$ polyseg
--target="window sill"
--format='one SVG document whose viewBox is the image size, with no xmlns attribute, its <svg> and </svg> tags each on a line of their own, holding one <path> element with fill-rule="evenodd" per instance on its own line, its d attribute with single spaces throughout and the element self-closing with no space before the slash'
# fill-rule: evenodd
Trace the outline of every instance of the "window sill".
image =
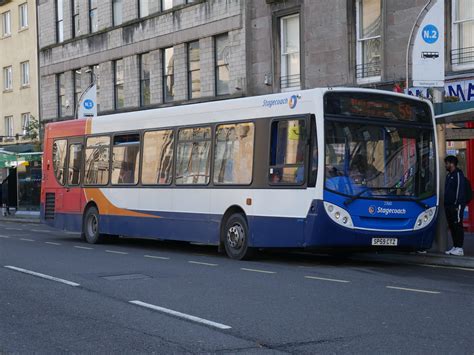
<svg viewBox="0 0 474 355">
<path fill-rule="evenodd" d="M 23 27 L 18 30 L 18 34 L 19 33 L 29 30 L 29 26 L 25 26 L 27 27 Z"/>
<path fill-rule="evenodd" d="M 23 85 L 19 88 L 21 89 L 19 90 L 28 89 L 31 87 L 30 84 L 25 84 L 27 85 Z"/>
<path fill-rule="evenodd" d="M 357 84 L 365 84 L 376 83 L 381 81 L 381 76 L 372 76 L 374 77 L 369 77 L 359 78 L 355 79 L 357 80 Z"/>
<path fill-rule="evenodd" d="M 6 93 L 12 93 L 13 91 L 13 89 L 7 89 L 3 90 L 4 95 Z"/>
<path fill-rule="evenodd" d="M 474 61 L 473 63 L 459 64 L 453 64 L 452 66 L 452 70 L 456 72 L 460 71 L 464 71 L 474 69 Z"/>
<path fill-rule="evenodd" d="M 282 93 L 285 92 L 289 92 L 301 90 L 301 86 L 297 85 L 299 86 L 290 87 L 286 88 L 282 88 L 280 89 Z"/>
<path fill-rule="evenodd" d="M 2 34 L 1 39 L 6 39 L 12 37 L 12 36 L 11 32 L 10 34 L 3 35 Z"/>
</svg>

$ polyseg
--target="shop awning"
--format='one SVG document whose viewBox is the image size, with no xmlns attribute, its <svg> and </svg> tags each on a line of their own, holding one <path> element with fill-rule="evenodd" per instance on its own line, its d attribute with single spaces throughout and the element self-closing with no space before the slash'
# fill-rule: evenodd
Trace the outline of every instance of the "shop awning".
<svg viewBox="0 0 474 355">
<path fill-rule="evenodd" d="M 15 153 L 0 149 L 0 168 L 8 168 L 17 167 L 17 166 L 36 161 L 41 161 L 43 152 L 16 153 Z"/>
</svg>

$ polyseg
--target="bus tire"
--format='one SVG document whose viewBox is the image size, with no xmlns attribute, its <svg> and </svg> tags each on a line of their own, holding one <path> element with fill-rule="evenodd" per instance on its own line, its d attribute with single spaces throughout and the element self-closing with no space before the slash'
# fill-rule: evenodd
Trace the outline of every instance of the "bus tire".
<svg viewBox="0 0 474 355">
<path fill-rule="evenodd" d="M 88 208 L 84 216 L 83 223 L 83 232 L 84 238 L 86 242 L 91 244 L 95 244 L 103 242 L 104 238 L 99 232 L 99 213 L 97 207 L 91 206 L 93 207 Z"/>
<path fill-rule="evenodd" d="M 226 220 L 223 232 L 223 239 L 226 252 L 231 259 L 242 260 L 251 258 L 254 254 L 254 250 L 248 246 L 249 234 L 248 224 L 244 216 L 240 212 L 232 215 Z"/>
</svg>

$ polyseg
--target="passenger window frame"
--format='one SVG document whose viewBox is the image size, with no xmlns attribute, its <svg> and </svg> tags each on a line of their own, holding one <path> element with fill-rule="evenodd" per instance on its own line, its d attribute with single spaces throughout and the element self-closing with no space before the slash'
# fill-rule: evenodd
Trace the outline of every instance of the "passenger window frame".
<svg viewBox="0 0 474 355">
<path fill-rule="evenodd" d="M 65 171 L 68 172 L 68 143 L 68 139 L 66 138 L 57 138 L 53 140 L 52 151 L 52 156 L 53 174 L 57 183 L 62 187 L 67 186 L 67 173 L 65 176 Z M 64 161 L 63 170 L 63 175 L 62 182 L 59 180 L 56 172 L 55 165 L 54 160 L 55 162 L 54 155 L 54 147 L 59 141 L 64 141 L 66 145 L 65 157 Z"/>
<path fill-rule="evenodd" d="M 174 127 L 167 127 L 161 128 L 162 127 L 158 128 L 145 130 L 142 132 L 141 145 L 140 173 L 139 179 L 139 183 L 144 187 L 169 187 L 174 185 L 175 179 L 175 170 L 177 163 L 176 159 L 177 151 L 177 146 L 178 128 Z M 143 182 L 143 174 L 144 170 L 143 167 L 145 155 L 145 137 L 147 133 L 163 132 L 166 131 L 171 131 L 173 134 L 173 139 L 172 156 L 171 163 L 172 165 L 170 174 L 171 176 L 170 182 L 166 184 L 160 184 L 156 183 L 152 184 L 146 183 Z"/>
<path fill-rule="evenodd" d="M 310 142 L 310 122 L 311 114 L 302 114 L 298 115 L 277 117 L 272 118 L 269 127 L 268 135 L 269 139 L 268 143 L 267 170 L 265 174 L 267 183 L 270 187 L 281 188 L 304 188 L 308 187 L 309 177 L 309 161 L 308 161 Z M 286 164 L 272 165 L 272 132 L 274 123 L 285 121 L 294 121 L 296 120 L 304 122 L 306 131 L 304 154 L 303 165 L 302 165 L 305 170 L 303 174 L 303 180 L 301 183 L 277 182 L 272 182 L 270 176 L 270 168 L 298 167 L 302 164 Z"/>
<path fill-rule="evenodd" d="M 85 164 L 84 158 L 85 146 L 84 142 L 82 138 L 71 138 L 68 140 L 67 161 L 67 178 L 66 185 L 64 186 L 71 187 L 79 187 L 82 185 L 84 173 L 85 171 Z M 71 152 L 70 150 L 72 146 L 79 146 L 81 147 L 81 151 L 80 155 L 81 159 L 79 171 L 79 182 L 76 184 L 71 184 L 69 180 L 70 158 Z"/>
<path fill-rule="evenodd" d="M 99 134 L 95 135 L 89 135 L 85 136 L 83 153 L 84 157 L 83 162 L 83 171 L 82 186 L 87 188 L 92 187 L 105 187 L 110 185 L 111 178 L 111 152 L 112 136 L 109 134 Z M 88 145 L 88 139 L 100 138 L 105 137 L 109 139 L 109 144 L 103 147 L 107 146 L 109 150 L 108 164 L 108 170 L 107 183 L 103 184 L 87 184 L 85 179 L 86 173 L 87 154 L 87 149 L 90 149 Z"/>
<path fill-rule="evenodd" d="M 142 165 L 142 148 L 143 136 L 141 131 L 127 131 L 125 132 L 114 132 L 110 138 L 109 165 L 109 178 L 108 185 L 115 187 L 128 187 L 135 186 L 139 185 L 141 181 Z M 126 136 L 128 135 L 137 135 L 139 140 L 138 143 L 132 144 L 138 146 L 139 151 L 138 152 L 138 176 L 136 182 L 130 183 L 113 183 L 113 174 L 114 152 L 114 147 L 119 146 L 114 144 L 116 137 L 122 136 Z"/>
</svg>

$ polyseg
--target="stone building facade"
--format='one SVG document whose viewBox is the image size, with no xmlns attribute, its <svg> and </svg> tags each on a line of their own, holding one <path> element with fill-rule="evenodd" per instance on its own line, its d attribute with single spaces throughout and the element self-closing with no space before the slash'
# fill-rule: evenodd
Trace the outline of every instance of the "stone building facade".
<svg viewBox="0 0 474 355">
<path fill-rule="evenodd" d="M 406 54 L 409 35 L 418 15 L 429 0 L 186 0 L 75 0 L 38 0 L 41 91 L 41 116 L 44 121 L 72 118 L 79 93 L 88 86 L 94 76 L 88 72 L 93 71 L 99 82 L 99 114 L 270 93 L 325 86 L 360 86 L 392 89 L 405 80 Z M 474 5 L 471 0 L 446 0 L 446 81 L 469 80 L 474 77 Z"/>
</svg>

